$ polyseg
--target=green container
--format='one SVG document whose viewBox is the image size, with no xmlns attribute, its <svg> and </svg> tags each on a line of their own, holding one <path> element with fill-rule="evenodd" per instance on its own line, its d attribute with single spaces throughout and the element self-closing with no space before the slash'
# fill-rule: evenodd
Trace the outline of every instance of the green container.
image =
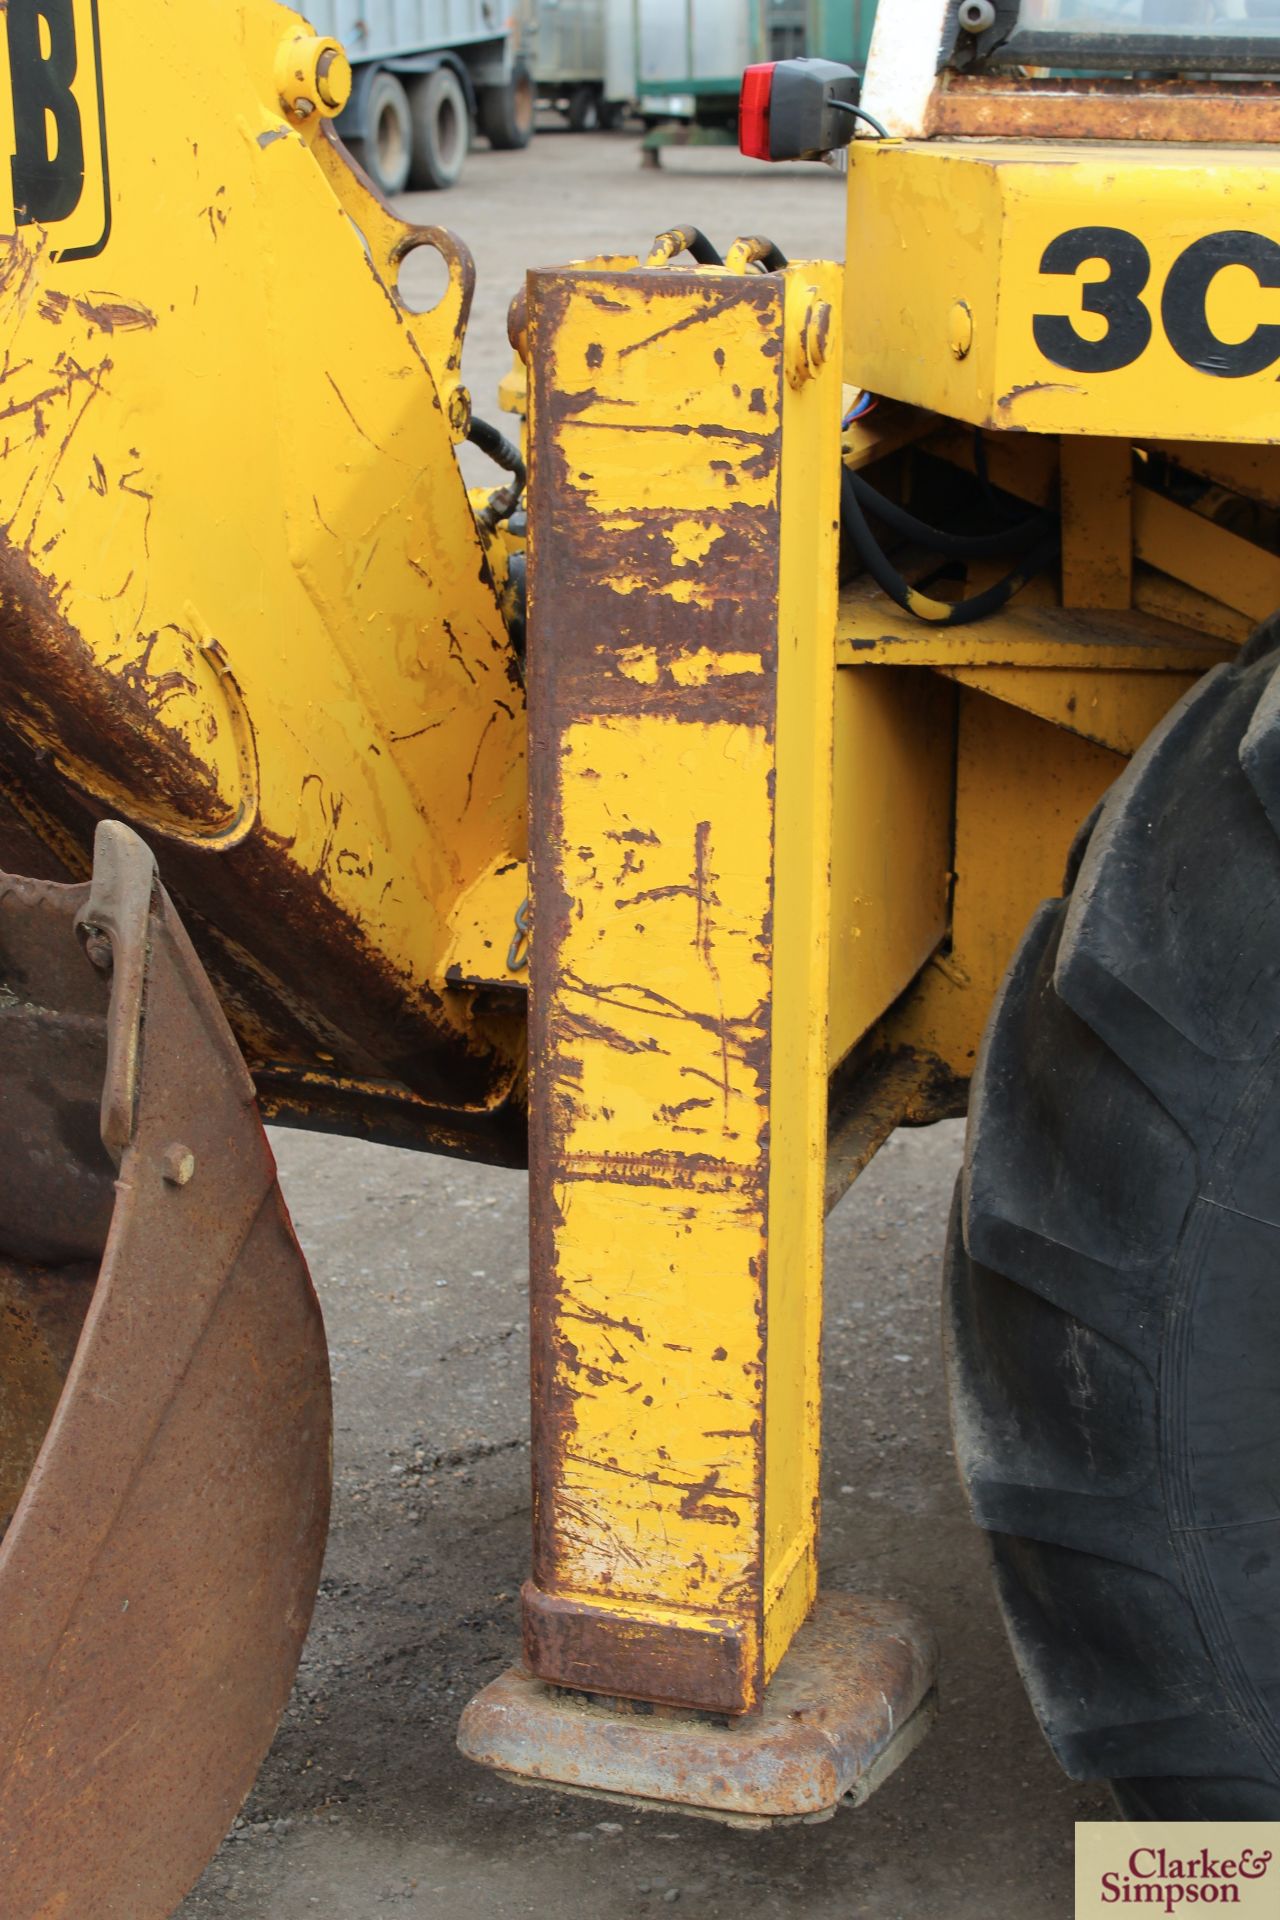
<svg viewBox="0 0 1280 1920">
<path fill-rule="evenodd" d="M 861 70 L 865 69 L 876 11 L 876 0 L 809 0 L 808 39 L 806 51 L 810 56 L 831 59 Z"/>
</svg>

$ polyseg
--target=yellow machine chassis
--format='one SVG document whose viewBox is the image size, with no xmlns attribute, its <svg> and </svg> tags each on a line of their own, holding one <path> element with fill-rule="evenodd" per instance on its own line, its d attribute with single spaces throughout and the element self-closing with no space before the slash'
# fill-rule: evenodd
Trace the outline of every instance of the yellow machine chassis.
<svg viewBox="0 0 1280 1920">
<path fill-rule="evenodd" d="M 513 587 L 523 542 L 469 502 L 453 453 L 471 418 L 459 372 L 473 267 L 452 234 L 400 223 L 352 167 L 328 128 L 346 85 L 333 48 L 266 0 L 190 0 L 135 40 L 76 0 L 86 183 L 61 232 L 16 203 L 1 247 L 0 868 L 80 881 L 97 821 L 119 816 L 148 841 L 228 1014 L 267 1114 L 496 1159 L 531 1162 L 535 1547 L 523 1599 L 525 1679 L 468 1711 L 467 1750 L 514 1773 L 751 1820 L 815 1817 L 868 1792 L 928 1724 L 933 1658 L 925 1630 L 849 1601 L 817 1606 L 823 1216 L 893 1127 L 959 1113 L 993 994 L 1024 923 L 1060 878 L 1079 824 L 1166 710 L 1280 602 L 1276 293 L 1266 282 L 1280 176 L 1268 152 L 882 141 L 853 150 L 847 277 L 829 261 L 763 271 L 761 242 L 740 241 L 723 267 L 693 267 L 673 235 L 651 257 L 532 273 L 513 327 L 529 382 L 528 718 Z M 918 620 L 840 558 L 840 460 L 903 499 L 915 464 L 990 484 L 1061 521 L 1061 564 L 971 627 Z M 784 1698 L 801 1720 L 841 1663 L 853 1676 L 841 1765 L 815 1785 L 764 1762 Z M 444 256 L 449 290 L 430 314 L 412 314 L 398 292 L 399 265 L 420 245 Z M 734 1736 L 692 1794 L 686 1715 L 726 1719 Z M 974 564 L 925 583 L 934 606 L 994 577 Z M 879 394 L 877 410 L 840 431 L 850 389 Z M 565 1721 L 564 1693 L 599 1717 Z"/>
</svg>

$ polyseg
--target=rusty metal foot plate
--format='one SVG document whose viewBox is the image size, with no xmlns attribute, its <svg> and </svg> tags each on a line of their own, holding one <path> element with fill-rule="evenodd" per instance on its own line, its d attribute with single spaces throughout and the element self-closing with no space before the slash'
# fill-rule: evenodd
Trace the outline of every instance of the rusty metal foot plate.
<svg viewBox="0 0 1280 1920">
<path fill-rule="evenodd" d="M 599 1699 L 548 1687 L 517 1668 L 507 1671 L 472 1700 L 462 1716 L 457 1743 L 467 1757 L 529 1784 L 717 1820 L 728 1825 L 752 1828 L 828 1819 L 843 1805 L 860 1806 L 926 1735 L 936 1711 L 934 1642 L 928 1629 L 891 1603 L 829 1592 L 820 1598 L 767 1689 L 763 1710 L 736 1720 Z"/>
</svg>

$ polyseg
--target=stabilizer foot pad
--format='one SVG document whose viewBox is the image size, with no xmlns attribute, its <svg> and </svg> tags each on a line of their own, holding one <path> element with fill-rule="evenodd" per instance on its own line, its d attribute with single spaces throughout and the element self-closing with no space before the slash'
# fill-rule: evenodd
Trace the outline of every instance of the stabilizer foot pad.
<svg viewBox="0 0 1280 1920">
<path fill-rule="evenodd" d="M 824 1594 L 770 1682 L 761 1711 L 736 1720 L 620 1702 L 549 1688 L 517 1668 L 507 1671 L 473 1699 L 462 1716 L 457 1743 L 465 1755 L 520 1782 L 754 1828 L 829 1819 L 841 1805 L 860 1806 L 926 1735 L 936 1711 L 934 1642 L 928 1629 L 891 1603 L 842 1594 Z"/>
</svg>

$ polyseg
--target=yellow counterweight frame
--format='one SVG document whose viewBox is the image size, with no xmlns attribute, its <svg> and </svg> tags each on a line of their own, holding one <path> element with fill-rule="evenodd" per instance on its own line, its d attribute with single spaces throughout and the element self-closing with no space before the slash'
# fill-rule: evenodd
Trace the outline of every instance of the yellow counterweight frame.
<svg viewBox="0 0 1280 1920">
<path fill-rule="evenodd" d="M 847 376 L 872 389 L 975 425 L 1018 432 L 1177 437 L 1186 440 L 1269 444 L 1280 436 L 1280 156 L 1275 150 L 1069 142 L 855 142 L 848 195 L 847 253 L 859 292 L 845 310 Z"/>
</svg>

